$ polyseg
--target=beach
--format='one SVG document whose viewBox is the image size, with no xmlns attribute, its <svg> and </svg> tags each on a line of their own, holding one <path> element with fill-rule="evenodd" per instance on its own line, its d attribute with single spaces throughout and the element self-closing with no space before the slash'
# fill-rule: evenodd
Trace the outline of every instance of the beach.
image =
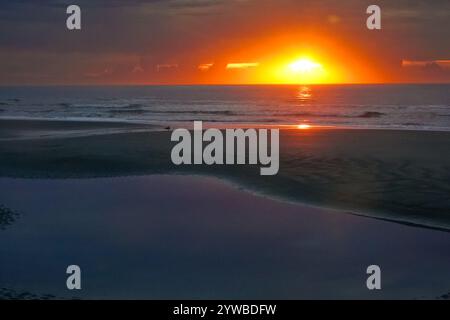
<svg viewBox="0 0 450 320">
<path fill-rule="evenodd" d="M 384 130 L 335 129 L 280 130 L 280 173 L 274 176 L 259 176 L 259 166 L 250 165 L 230 166 L 174 166 L 170 159 L 170 131 L 146 125 L 105 123 L 96 127 L 95 123 L 18 120 L 1 120 L 0 163 L 1 217 L 0 242 L 2 298 L 49 299 L 59 298 L 104 299 L 108 298 L 167 299 L 356 299 L 444 299 L 449 291 L 448 272 L 450 265 L 450 222 L 448 152 L 450 133 Z M 74 262 L 82 266 L 87 288 L 73 294 L 65 289 L 55 275 Z M 381 291 L 370 291 L 365 287 L 366 267 L 374 263 L 382 265 L 386 273 Z M 23 132 L 52 132 L 32 136 Z M 58 129 L 70 127 L 71 135 Z"/>
<path fill-rule="evenodd" d="M 366 1 L 251 0 L 83 1 L 73 4 L 58 0 L 26 1 L 5 1 L 1 11 L 0 67 L 0 300 L 151 300 L 145 312 L 156 319 L 250 316 L 284 318 L 305 313 L 306 305 L 291 300 L 450 300 L 450 41 L 450 1 L 395 1 L 370 4 Z M 337 313 L 337 308 L 320 308 L 312 307 Z"/>
<path fill-rule="evenodd" d="M 73 130 L 78 131 L 77 136 L 71 137 L 55 134 L 50 137 L 37 136 L 26 139 L 0 139 L 1 156 L 0 177 L 31 178 L 89 178 L 157 174 L 211 175 L 233 183 L 252 192 L 285 201 L 305 203 L 321 207 L 330 207 L 357 214 L 446 230 L 450 229 L 450 188 L 449 183 L 450 133 L 426 131 L 337 129 L 280 130 L 280 170 L 277 175 L 270 177 L 259 176 L 258 166 L 246 165 L 233 166 L 195 165 L 177 166 L 171 163 L 170 152 L 175 142 L 170 141 L 171 131 L 155 131 L 153 126 L 127 124 L 129 132 L 108 133 L 106 123 L 99 127 L 100 133 L 92 135 L 92 128 L 82 134 L 85 124 L 72 121 Z M 15 121 L 8 128 L 30 126 L 37 132 L 55 124 L 43 121 Z M 2 126 L 9 120 L 1 120 Z M 116 124 L 112 123 L 110 128 L 115 128 Z M 144 131 L 133 133 L 134 129 Z"/>
</svg>

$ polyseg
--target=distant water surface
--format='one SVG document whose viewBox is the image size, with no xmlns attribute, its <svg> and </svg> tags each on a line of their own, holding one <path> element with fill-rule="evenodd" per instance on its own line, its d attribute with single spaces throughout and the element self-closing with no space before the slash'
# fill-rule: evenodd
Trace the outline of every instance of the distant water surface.
<svg viewBox="0 0 450 320">
<path fill-rule="evenodd" d="M 261 124 L 288 125 L 306 123 L 313 125 L 338 126 L 365 128 L 382 128 L 436 130 L 450 130 L 450 85 L 327 85 L 301 86 L 287 85 L 271 86 L 267 85 L 253 86 L 194 86 L 64 87 L 0 87 L 0 118 L 28 118 L 127 121 L 179 126 L 186 126 L 189 121 L 200 120 L 216 124 Z"/>
</svg>

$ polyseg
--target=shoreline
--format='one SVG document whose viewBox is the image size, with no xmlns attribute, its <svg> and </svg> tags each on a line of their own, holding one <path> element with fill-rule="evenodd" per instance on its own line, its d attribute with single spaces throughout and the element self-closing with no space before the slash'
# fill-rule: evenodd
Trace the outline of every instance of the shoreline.
<svg viewBox="0 0 450 320">
<path fill-rule="evenodd" d="M 22 123 L 33 124 L 37 123 L 48 124 L 63 124 L 76 127 L 77 126 L 94 125 L 102 127 L 120 127 L 132 129 L 137 127 L 147 129 L 154 131 L 167 131 L 167 126 L 172 129 L 185 128 L 189 130 L 193 130 L 193 121 L 187 121 L 183 122 L 177 121 L 169 121 L 165 122 L 109 118 L 43 118 L 12 116 L 0 117 L 0 124 L 17 123 Z M 392 131 L 432 132 L 450 132 L 450 128 L 439 127 L 435 128 L 403 127 L 372 126 L 344 125 L 325 125 L 304 123 L 311 126 L 306 129 L 298 128 L 299 124 L 280 123 L 276 124 L 272 123 L 219 122 L 211 121 L 203 121 L 203 129 L 214 128 L 220 129 L 237 128 L 245 129 L 250 128 L 260 129 L 264 128 L 268 129 L 291 130 L 369 130 Z"/>
<path fill-rule="evenodd" d="M 4 119 L 0 117 L 0 140 L 4 141 L 11 140 L 9 141 L 36 139 L 70 138 L 75 137 L 84 137 L 96 135 L 139 132 L 159 131 L 163 129 L 155 125 L 131 123 L 115 121 L 97 121 L 67 120 L 29 119 Z"/>
<path fill-rule="evenodd" d="M 250 165 L 226 166 L 191 165 L 178 167 L 171 163 L 170 151 L 173 144 L 170 140 L 170 131 L 153 131 L 147 126 L 112 126 L 116 132 L 108 132 L 110 125 L 91 123 L 87 125 L 78 123 L 57 123 L 57 131 L 65 132 L 69 124 L 73 131 L 91 129 L 87 135 L 73 136 L 61 136 L 59 140 L 44 135 L 37 139 L 32 139 L 28 136 L 3 140 L 5 133 L 23 130 L 33 133 L 51 129 L 52 124 L 45 121 L 31 121 L 21 122 L 22 129 L 17 121 L 0 127 L 0 149 L 3 155 L 0 161 L 0 177 L 20 178 L 59 179 L 149 175 L 156 174 L 179 174 L 211 176 L 227 181 L 236 186 L 266 197 L 359 215 L 450 231 L 450 204 L 448 197 L 450 186 L 446 159 L 450 159 L 450 151 L 444 148 L 450 143 L 450 133 L 409 131 L 334 129 L 280 130 L 280 174 L 269 178 L 259 176 L 259 167 Z M 98 135 L 92 135 L 96 128 L 100 130 Z M 128 130 L 146 130 L 129 133 Z"/>
<path fill-rule="evenodd" d="M 344 208 L 340 208 L 311 203 L 299 200 L 276 196 L 258 191 L 258 190 L 248 188 L 236 181 L 226 177 L 219 177 L 213 174 L 191 173 L 165 173 L 157 174 L 141 174 L 129 175 L 76 178 L 38 178 L 16 177 L 0 177 L 0 179 L 23 180 L 39 180 L 43 181 L 62 180 L 79 181 L 88 180 L 101 180 L 133 178 L 157 176 L 162 177 L 188 177 L 210 179 L 214 179 L 226 186 L 228 186 L 239 191 L 243 191 L 248 194 L 265 199 L 284 204 L 297 206 L 301 209 L 314 209 L 326 211 L 330 214 L 343 214 L 368 219 L 372 219 L 407 226 L 450 233 L 450 227 L 443 225 L 428 224 L 426 221 L 422 223 L 399 219 L 394 218 L 389 216 L 389 214 L 372 213 L 357 212 L 348 210 Z"/>
</svg>

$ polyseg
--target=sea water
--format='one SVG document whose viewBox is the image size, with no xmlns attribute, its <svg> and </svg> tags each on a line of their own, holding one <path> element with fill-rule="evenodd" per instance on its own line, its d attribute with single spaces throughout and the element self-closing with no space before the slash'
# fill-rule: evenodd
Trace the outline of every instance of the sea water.
<svg viewBox="0 0 450 320">
<path fill-rule="evenodd" d="M 201 121 L 210 126 L 217 126 L 234 124 L 291 125 L 308 124 L 314 126 L 324 126 L 426 130 L 450 130 L 450 84 L 431 84 L 423 85 L 416 84 L 412 85 L 265 85 L 243 86 L 97 86 L 23 87 L 0 87 L 0 118 L 23 118 L 121 121 L 168 125 L 179 127 L 191 126 L 193 121 Z"/>
</svg>

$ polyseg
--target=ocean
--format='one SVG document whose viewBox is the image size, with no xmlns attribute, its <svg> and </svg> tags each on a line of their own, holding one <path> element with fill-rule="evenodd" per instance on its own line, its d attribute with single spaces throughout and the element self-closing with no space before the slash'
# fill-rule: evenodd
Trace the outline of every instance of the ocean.
<svg viewBox="0 0 450 320">
<path fill-rule="evenodd" d="M 193 121 L 202 121 L 213 126 L 236 124 L 241 125 L 289 125 L 308 124 L 314 126 L 329 126 L 355 128 L 391 129 L 446 131 L 450 131 L 450 84 L 416 84 L 412 85 L 269 85 L 229 86 L 66 86 L 44 87 L 0 87 L 0 118 L 37 119 L 50 119 L 133 122 L 181 127 L 190 126 Z"/>
</svg>

